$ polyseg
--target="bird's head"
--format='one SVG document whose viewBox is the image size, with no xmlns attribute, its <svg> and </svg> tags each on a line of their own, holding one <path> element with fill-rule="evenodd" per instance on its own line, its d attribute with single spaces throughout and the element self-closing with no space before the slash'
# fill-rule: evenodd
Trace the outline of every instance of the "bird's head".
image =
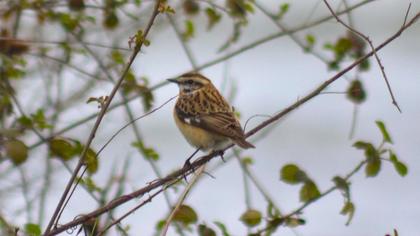
<svg viewBox="0 0 420 236">
<path fill-rule="evenodd" d="M 180 92 L 181 95 L 185 94 L 186 95 L 191 94 L 202 89 L 203 88 L 209 85 L 211 86 L 211 81 L 202 75 L 198 73 L 186 73 L 177 78 L 169 79 L 167 80 L 174 83 L 175 83 L 179 86 Z"/>
</svg>

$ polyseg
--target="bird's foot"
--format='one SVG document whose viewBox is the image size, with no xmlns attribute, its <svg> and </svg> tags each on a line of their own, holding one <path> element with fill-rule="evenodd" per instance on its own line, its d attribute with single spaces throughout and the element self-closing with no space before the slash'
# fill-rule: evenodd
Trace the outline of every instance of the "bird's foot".
<svg viewBox="0 0 420 236">
<path fill-rule="evenodd" d="M 219 152 L 218 150 L 218 155 L 220 156 L 223 162 L 227 162 L 226 161 L 224 158 L 224 152 L 225 154 L 224 150 L 220 150 Z"/>
</svg>

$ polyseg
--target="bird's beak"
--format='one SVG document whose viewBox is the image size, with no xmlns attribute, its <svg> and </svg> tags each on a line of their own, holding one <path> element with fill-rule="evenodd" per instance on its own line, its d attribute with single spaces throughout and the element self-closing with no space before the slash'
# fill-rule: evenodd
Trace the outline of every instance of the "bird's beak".
<svg viewBox="0 0 420 236">
<path fill-rule="evenodd" d="M 167 80 L 167 81 L 178 84 L 180 82 L 176 79 L 178 78 L 170 78 L 168 79 Z"/>
</svg>

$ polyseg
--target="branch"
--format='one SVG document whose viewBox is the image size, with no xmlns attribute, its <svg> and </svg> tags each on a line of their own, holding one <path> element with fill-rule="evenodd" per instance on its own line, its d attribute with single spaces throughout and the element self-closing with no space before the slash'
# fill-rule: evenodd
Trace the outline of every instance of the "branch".
<svg viewBox="0 0 420 236">
<path fill-rule="evenodd" d="M 62 225 L 59 227 L 51 231 L 50 235 L 55 235 L 80 224 L 90 219 L 98 216 L 123 204 L 133 199 L 143 195 L 157 188 L 162 187 L 173 181 L 176 181 L 192 173 L 192 170 L 196 169 L 209 161 L 213 158 L 219 155 L 219 152 L 214 152 L 207 155 L 200 157 L 189 166 L 186 166 L 161 179 L 156 180 L 150 183 L 146 186 L 133 192 L 120 197 L 113 200 L 103 207 L 93 211 L 74 220 Z M 368 58 L 375 53 L 371 51 L 326 81 L 300 100 L 291 105 L 271 118 L 261 123 L 258 126 L 246 133 L 246 137 L 251 136 L 263 129 L 310 100 L 315 97 L 333 82 Z M 420 16 L 420 12 L 405 24 L 393 35 L 377 47 L 376 46 L 375 51 L 378 51 L 400 36 L 405 30 L 416 22 Z M 233 147 L 233 144 L 225 148 L 224 151 Z"/>
<path fill-rule="evenodd" d="M 85 145 L 78 163 L 65 189 L 55 210 L 46 229 L 44 234 L 48 235 L 59 213 L 68 194 L 73 183 L 76 178 L 78 173 L 83 165 L 85 157 L 90 145 L 94 138 L 97 130 L 102 120 L 106 113 L 108 108 L 114 97 L 121 85 L 133 62 L 143 45 L 144 40 L 141 40 L 135 48 L 119 79 L 112 90 L 106 102 L 101 110 L 93 127 L 89 136 L 87 143 Z M 159 7 L 162 1 L 158 0 L 155 5 L 152 15 L 144 32 L 144 37 L 147 36 L 152 26 L 154 21 L 159 13 Z"/>
<path fill-rule="evenodd" d="M 212 66 L 218 64 L 238 55 L 256 47 L 263 44 L 275 39 L 313 27 L 325 22 L 333 18 L 333 16 L 326 16 L 311 23 L 291 29 L 285 32 L 280 32 L 267 36 L 227 54 L 212 60 L 197 67 L 196 71 L 199 71 Z M 58 136 L 91 120 L 98 116 L 98 113 L 87 116 L 55 133 L 51 136 L 46 139 L 48 140 L 56 136 Z M 365 5 L 376 0 L 365 0 L 346 9 L 335 14 L 339 15 L 344 14 Z M 153 91 L 158 89 L 168 84 L 169 83 L 165 80 L 149 88 Z M 109 107 L 108 112 L 125 104 L 125 100 L 114 104 Z M 36 143 L 30 146 L 29 149 L 32 149 L 39 146 L 45 142 L 45 140 L 41 140 Z M 127 102 L 134 100 L 141 95 L 135 95 L 127 99 Z"/>
<path fill-rule="evenodd" d="M 351 32 L 363 38 L 369 45 L 381 70 L 382 75 L 385 81 L 392 100 L 392 104 L 394 104 L 400 113 L 402 112 L 395 98 L 390 85 L 387 77 L 385 71 L 384 67 L 369 37 L 360 32 L 348 25 L 339 18 L 329 4 L 327 0 L 323 0 L 325 4 L 331 13 L 340 24 L 341 24 Z M 409 9 L 410 9 L 411 3 L 410 3 L 406 16 L 407 17 Z"/>
</svg>

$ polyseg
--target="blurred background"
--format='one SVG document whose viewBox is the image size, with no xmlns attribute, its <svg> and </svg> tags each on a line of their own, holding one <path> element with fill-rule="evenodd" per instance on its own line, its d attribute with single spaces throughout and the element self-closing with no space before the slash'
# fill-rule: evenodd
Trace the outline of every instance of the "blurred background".
<svg viewBox="0 0 420 236">
<path fill-rule="evenodd" d="M 363 169 L 351 178 L 351 199 L 355 206 L 355 213 L 350 225 L 346 226 L 347 216 L 339 215 L 345 199 L 338 190 L 306 207 L 299 217 L 306 220 L 305 224 L 296 228 L 280 227 L 273 235 L 387 235 L 397 228 L 399 235 L 419 235 L 418 224 L 420 217 L 420 193 L 418 189 L 420 142 L 419 72 L 420 50 L 420 27 L 418 22 L 378 53 L 402 113 L 393 104 L 379 67 L 371 57 L 368 71 L 353 70 L 327 88 L 328 93 L 319 95 L 250 139 L 257 148 L 241 152 L 241 157 L 252 157 L 253 163 L 249 167 L 283 213 L 289 213 L 303 204 L 299 200 L 299 186 L 286 184 L 280 180 L 279 174 L 283 165 L 295 163 L 312 178 L 322 193 L 335 184 L 331 181 L 334 176 L 346 176 L 364 157 L 363 151 L 351 147 L 356 140 L 364 140 L 379 146 L 383 137 L 374 121 L 383 120 L 395 144 L 390 146 L 409 169 L 407 176 L 400 177 L 390 162 L 383 162 L 380 173 L 374 178 L 367 178 Z M 326 80 L 336 74 L 320 57 L 327 59 L 327 63 L 334 59 L 334 52 L 325 48 L 326 43 L 334 44 L 340 37 L 346 37 L 346 28 L 332 19 L 293 34 L 304 45 L 313 44 L 307 52 L 287 35 L 273 39 L 243 52 L 229 59 L 201 70 L 223 93 L 240 113 L 242 125 L 254 114 L 273 115 L 306 95 Z M 182 8 L 183 1 L 167 1 L 177 12 L 171 16 L 174 23 L 185 34 L 188 20 L 194 24 L 194 35 L 182 43 L 166 15 L 158 16 L 149 38 L 151 45 L 143 48 L 132 66 L 132 72 L 138 82 L 148 86 L 163 85 L 153 91 L 153 107 L 157 107 L 178 93 L 176 85 L 162 83 L 167 79 L 192 70 L 193 66 L 183 47 L 187 46 L 192 55 L 194 63 L 199 66 L 282 30 L 254 4 L 254 12 L 247 12 L 247 25 L 242 27 L 239 39 L 221 52 L 219 48 L 232 36 L 234 22 L 238 20 L 225 15 L 217 6 L 226 6 L 224 1 L 197 1 L 202 10 L 213 5 L 224 17 L 209 32 L 206 28 L 208 21 L 204 12 L 189 16 Z M 30 115 L 43 107 L 48 123 L 54 115 L 53 103 L 58 97 L 65 108 L 61 111 L 53 130 L 58 131 L 86 117 L 99 111 L 96 103 L 85 104 L 89 97 L 96 97 L 108 95 L 113 86 L 100 71 L 97 61 L 79 44 L 72 33 L 65 32 L 55 23 L 37 24 L 34 10 L 26 10 L 22 12 L 20 27 L 15 38 L 44 41 L 69 41 L 74 50 L 84 50 L 74 55 L 68 63 L 96 75 L 96 80 L 67 66 L 58 75 L 51 72 L 64 64 L 34 55 L 41 54 L 42 48 L 55 47 L 49 44 L 33 43 L 28 54 L 24 56 L 27 61 L 26 74 L 22 79 L 10 81 L 25 112 Z M 204 174 L 184 201 L 198 213 L 198 222 L 217 230 L 214 221 L 222 221 L 233 235 L 244 235 L 249 231 L 238 218 L 248 209 L 245 201 L 243 173 L 237 160 L 231 157 L 225 164 L 217 157 L 206 166 L 213 178 Z M 23 225 L 29 221 L 37 223 L 39 219 L 39 191 L 45 183 L 46 159 L 49 147 L 44 144 L 30 149 L 28 160 L 16 169 L 10 161 L 0 161 L 0 214 L 16 225 Z M 91 177 L 98 186 L 105 185 L 115 169 L 116 178 L 126 175 L 123 192 L 128 193 L 157 178 L 150 165 L 132 145 L 136 138 L 130 126 L 117 136 L 100 155 L 99 170 Z M 186 159 L 194 150 L 183 138 L 173 122 L 172 113 L 174 100 L 154 113 L 136 122 L 144 144 L 154 149 L 159 155 L 159 160 L 153 161 L 163 176 L 181 167 Z M 375 1 L 335 1 L 329 1 L 336 11 L 364 2 L 365 4 L 340 17 L 368 36 L 377 46 L 398 31 L 402 24 L 410 1 L 379 0 Z M 85 8 L 86 15 L 97 17 L 96 23 L 84 22 L 85 32 L 83 41 L 128 48 L 128 40 L 139 28 L 143 28 L 149 18 L 153 1 L 145 1 L 138 7 L 131 2 L 119 10 L 120 22 L 114 30 L 104 30 L 100 24 L 101 14 L 96 8 Z M 257 1 L 259 6 L 276 15 L 283 4 L 288 3 L 289 8 L 278 22 L 292 30 L 331 15 L 324 3 L 317 0 L 302 1 Z M 123 225 L 130 225 L 130 235 L 154 235 L 157 221 L 167 218 L 169 209 L 162 194 L 123 221 Z M 50 182 L 45 202 L 45 210 L 41 226 L 45 227 L 69 178 L 70 174 L 58 159 L 49 159 Z M 91 146 L 98 151 L 112 135 L 130 120 L 123 105 L 106 114 Z M 64 212 L 60 222 L 67 222 L 99 207 L 86 191 L 79 186 Z M 95 118 L 58 136 L 85 143 Z M 360 79 L 366 91 L 366 100 L 359 104 L 350 101 L 345 93 L 354 79 Z M 123 65 L 112 66 L 112 49 L 92 47 L 116 80 Z M 265 215 L 267 203 L 254 185 L 250 183 L 250 205 Z M 145 113 L 141 97 L 128 103 L 135 118 Z M 19 138 L 29 146 L 38 143 L 39 138 L 29 131 Z M 184 187 L 184 183 L 167 191 L 170 201 L 174 203 Z M 119 207 L 113 214 L 122 215 L 142 200 L 138 199 Z M 257 117 L 248 122 L 246 130 L 250 130 L 267 117 Z M 412 2 L 409 19 L 420 11 L 419 2 Z M 63 52 L 49 48 L 44 55 L 60 57 Z M 13 27 L 13 20 L 2 20 L 1 28 Z M 63 0 L 62 6 L 53 7 L 58 11 L 69 11 Z M 93 84 L 86 93 L 76 94 L 89 83 Z M 124 62 L 128 59 L 129 51 L 120 50 Z M 339 65 L 341 70 L 353 60 L 348 58 Z M 12 117 L 2 122 L 4 130 L 11 124 Z M 66 162 L 72 170 L 77 162 L 76 158 Z M 101 1 L 87 1 L 86 5 L 101 6 Z M 29 189 L 21 189 L 22 179 L 29 182 Z M 24 203 L 33 200 L 30 212 Z M 168 235 L 177 235 L 171 226 Z M 352 137 L 352 119 L 356 119 Z M 122 101 L 119 95 L 112 104 Z M 125 160 L 129 160 L 128 168 L 124 169 Z M 2 9 L 7 8 L 9 3 L 2 3 Z M 117 190 L 114 186 L 110 191 L 114 194 Z M 147 78 L 147 85 L 142 81 L 142 77 Z M 42 132 L 48 138 L 48 129 Z"/>
</svg>

